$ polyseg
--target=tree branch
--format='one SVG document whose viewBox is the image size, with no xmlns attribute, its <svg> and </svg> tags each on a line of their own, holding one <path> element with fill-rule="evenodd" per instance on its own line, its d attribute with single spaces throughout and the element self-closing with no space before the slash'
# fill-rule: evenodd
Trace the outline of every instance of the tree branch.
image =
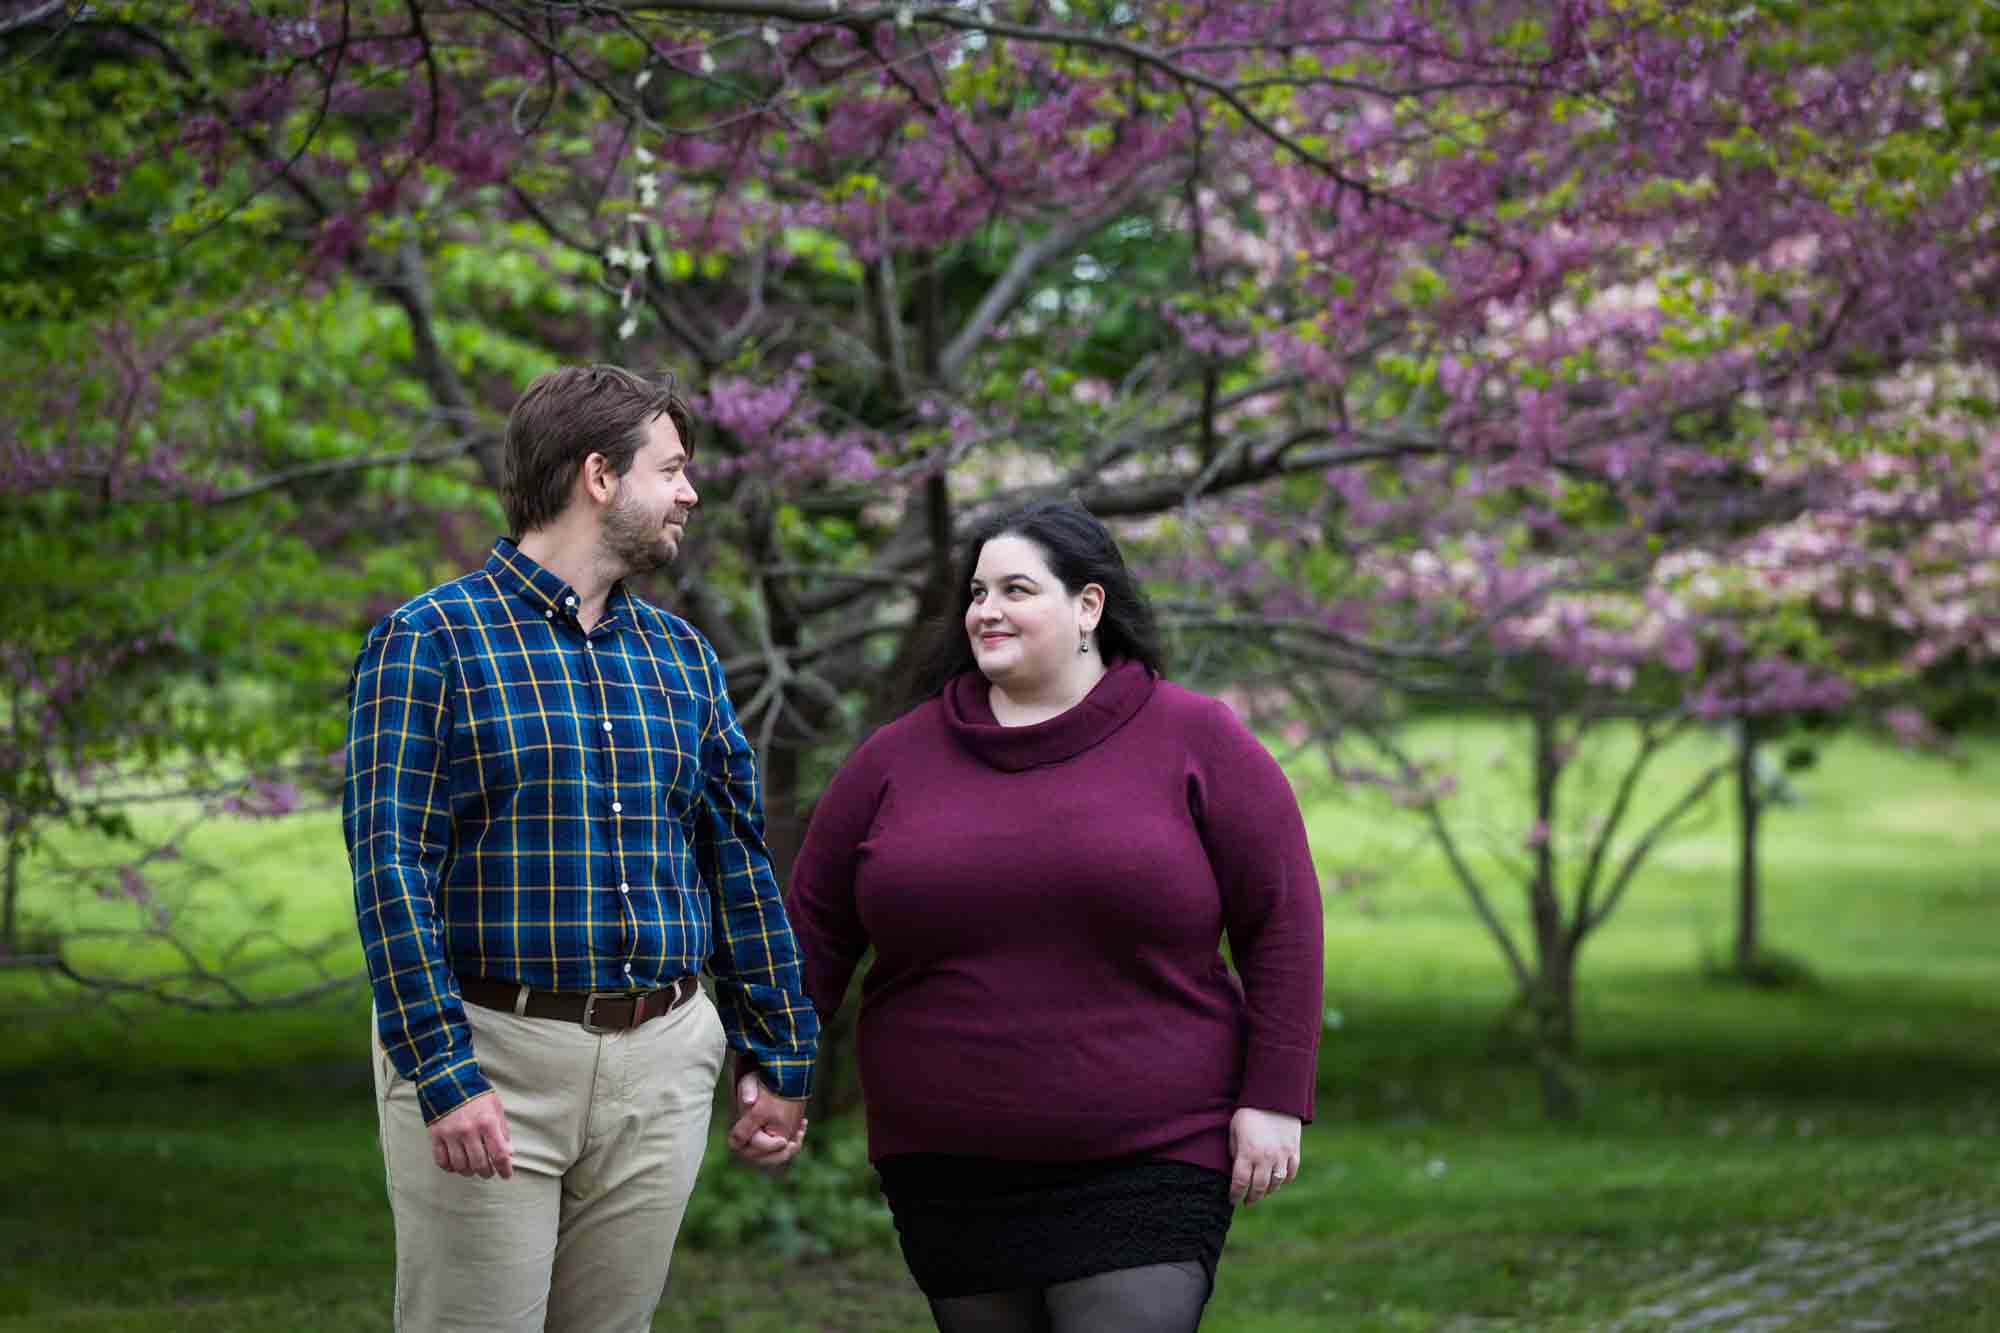
<svg viewBox="0 0 2000 1333">
<path fill-rule="evenodd" d="M 1425 794 L 1421 807 L 1440 845 L 1479 917 L 1499 945 L 1517 986 L 1523 994 L 1530 993 L 1534 983 L 1534 974 L 1505 924 L 1499 918 L 1479 878 L 1466 861 L 1435 797 Z M 1363 732 L 1380 751 L 1395 761 L 1403 779 L 1419 791 L 1423 791 L 1423 773 L 1403 750 L 1377 728 L 1362 728 Z"/>
<path fill-rule="evenodd" d="M 1659 749 L 1679 731 L 1678 726 L 1662 738 L 1651 726 L 1641 725 L 1639 752 L 1623 774 L 1611 807 L 1592 847 L 1578 885 L 1576 907 L 1569 936 L 1572 949 L 1581 941 L 1584 925 L 1589 919 L 1598 881 L 1612 841 L 1626 814 L 1640 778 Z"/>
<path fill-rule="evenodd" d="M 947 344 L 939 359 L 940 379 L 947 385 L 956 383 L 965 366 L 996 323 L 1006 316 L 1024 296 L 1028 285 L 1048 261 L 1067 252 L 1125 210 L 1158 174 L 1149 172 L 1133 177 L 1105 207 L 1057 225 L 1039 238 L 1018 250 L 1001 276 L 988 289 L 973 312 Z"/>
<path fill-rule="evenodd" d="M 214 504 L 234 503 L 309 480 L 384 467 L 452 461 L 463 457 L 477 447 L 477 441 L 463 439 L 452 444 L 429 449 L 415 449 L 396 454 L 325 460 L 286 470 L 210 498 L 208 502 Z"/>
<path fill-rule="evenodd" d="M 1382 189 L 1341 169 L 1336 163 L 1309 148 L 1254 109 L 1228 83 L 1186 67 L 1158 49 L 1117 37 L 1071 29 L 1049 28 L 989 19 L 978 12 L 901 5 L 846 12 L 838 0 L 815 3 L 768 3 L 763 0 L 604 0 L 604 8 L 626 13 L 720 14 L 744 18 L 781 19 L 806 23 L 842 23 L 866 41 L 870 25 L 888 20 L 938 26 L 1046 45 L 1083 47 L 1121 56 L 1137 66 L 1153 69 L 1184 88 L 1201 89 L 1227 106 L 1260 135 L 1365 200 L 1376 200 L 1446 229 L 1451 236 L 1475 236 L 1510 252 L 1526 263 L 1525 252 L 1505 239 Z"/>
<path fill-rule="evenodd" d="M 79 15 L 67 14 L 67 0 L 45 0 L 41 4 L 33 6 L 16 14 L 0 17 L 0 37 L 22 28 L 27 27 L 58 14 L 64 14 L 67 20 L 72 21 Z M 79 14 L 88 6 L 79 3 Z"/>
<path fill-rule="evenodd" d="M 1588 917 L 1579 919 L 1574 935 L 1577 940 L 1608 918 L 1628 887 L 1637 869 L 1661 837 L 1700 801 L 1720 778 L 1733 767 L 1734 757 L 1714 765 L 1665 813 L 1654 823 L 1627 854 L 1611 887 L 1599 909 Z"/>
<path fill-rule="evenodd" d="M 416 369 L 449 420 L 461 423 L 474 423 L 482 419 L 437 337 L 430 287 L 422 256 L 412 240 L 400 244 L 387 270 L 370 275 L 376 288 L 404 309 L 411 330 Z M 503 482 L 498 442 L 490 433 L 478 433 L 467 436 L 467 450 L 474 455 L 488 484 L 497 491 Z"/>
</svg>

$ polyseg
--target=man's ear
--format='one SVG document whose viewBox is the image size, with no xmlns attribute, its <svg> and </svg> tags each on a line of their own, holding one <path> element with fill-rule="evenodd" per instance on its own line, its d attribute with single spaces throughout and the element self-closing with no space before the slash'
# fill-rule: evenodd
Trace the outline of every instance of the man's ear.
<svg viewBox="0 0 2000 1333">
<path fill-rule="evenodd" d="M 585 456 L 579 470 L 578 483 L 585 498 L 597 504 L 608 504 L 615 490 L 618 478 L 611 472 L 606 456 L 596 451 Z"/>
</svg>

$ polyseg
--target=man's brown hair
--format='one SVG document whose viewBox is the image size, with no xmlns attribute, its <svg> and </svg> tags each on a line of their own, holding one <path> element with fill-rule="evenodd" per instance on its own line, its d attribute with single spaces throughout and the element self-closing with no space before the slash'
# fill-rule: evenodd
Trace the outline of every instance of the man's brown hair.
<svg viewBox="0 0 2000 1333">
<path fill-rule="evenodd" d="M 684 450 L 692 452 L 692 414 L 669 373 L 657 383 L 620 367 L 600 364 L 564 367 L 541 375 L 522 393 L 512 409 L 506 431 L 501 496 L 513 537 L 550 525 L 565 508 L 584 459 L 591 453 L 603 454 L 613 475 L 622 477 L 645 442 L 647 425 L 664 413 L 678 430 Z"/>
</svg>

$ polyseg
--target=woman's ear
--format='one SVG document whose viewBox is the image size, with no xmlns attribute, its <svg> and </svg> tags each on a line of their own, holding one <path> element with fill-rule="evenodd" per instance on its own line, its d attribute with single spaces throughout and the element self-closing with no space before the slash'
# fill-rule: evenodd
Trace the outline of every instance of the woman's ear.
<svg viewBox="0 0 2000 1333">
<path fill-rule="evenodd" d="M 1080 614 L 1080 628 L 1085 633 L 1093 632 L 1100 621 L 1104 610 L 1105 594 L 1101 584 L 1089 583 L 1080 591 L 1078 598 Z"/>
</svg>

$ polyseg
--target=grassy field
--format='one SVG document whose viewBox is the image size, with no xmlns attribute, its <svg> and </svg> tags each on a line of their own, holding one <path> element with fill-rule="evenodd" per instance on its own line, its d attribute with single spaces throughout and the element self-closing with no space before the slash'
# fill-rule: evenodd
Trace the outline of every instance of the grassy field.
<svg viewBox="0 0 2000 1333">
<path fill-rule="evenodd" d="M 1810 970 L 1805 984 L 1767 991 L 1711 979 L 1703 963 L 1728 947 L 1733 846 L 1722 800 L 1658 853 L 1619 913 L 1584 953 L 1580 1018 L 1585 1107 L 1575 1124 L 1547 1125 L 1505 1012 L 1508 988 L 1498 957 L 1413 821 L 1372 798 L 1309 790 L 1309 821 L 1324 876 L 1368 866 L 1380 876 L 1328 901 L 1328 1013 L 1320 1108 L 1299 1182 L 1237 1221 L 1205 1328 L 1225 1333 L 1271 1330 L 1756 1330 L 1779 1333 L 1866 1328 L 2000 1333 L 2000 747 L 1974 748 L 1953 761 L 1911 756 L 1852 737 L 1839 741 L 1768 821 L 1769 941 Z M 0 1064 L 0 1330 L 386 1329 L 390 1244 L 363 1047 L 366 999 L 352 995 L 303 1009 L 232 1018 L 82 1007 L 60 1016 L 8 1017 Z M 787 1259 L 749 1243 L 683 1247 L 659 1329 L 893 1330 L 929 1327 L 894 1253 L 877 1240 L 841 1257 Z M 300 938 L 343 925 L 348 900 L 337 831 L 326 816 L 205 832 L 217 882 L 203 898 L 237 911 L 277 894 L 273 925 Z M 1461 766 L 1460 824 L 1495 876 L 1527 827 L 1505 731 L 1468 723 L 1416 738 Z M 772 1184 L 712 1164 L 703 1234 L 726 1237 L 730 1212 L 825 1186 L 827 1174 Z M 1720 750 L 1704 740 L 1671 753 L 1646 797 L 1655 810 Z M 1608 769 L 1578 786 L 1578 800 L 1603 790 Z M 4 991 L 17 1014 L 32 997 Z"/>
</svg>

